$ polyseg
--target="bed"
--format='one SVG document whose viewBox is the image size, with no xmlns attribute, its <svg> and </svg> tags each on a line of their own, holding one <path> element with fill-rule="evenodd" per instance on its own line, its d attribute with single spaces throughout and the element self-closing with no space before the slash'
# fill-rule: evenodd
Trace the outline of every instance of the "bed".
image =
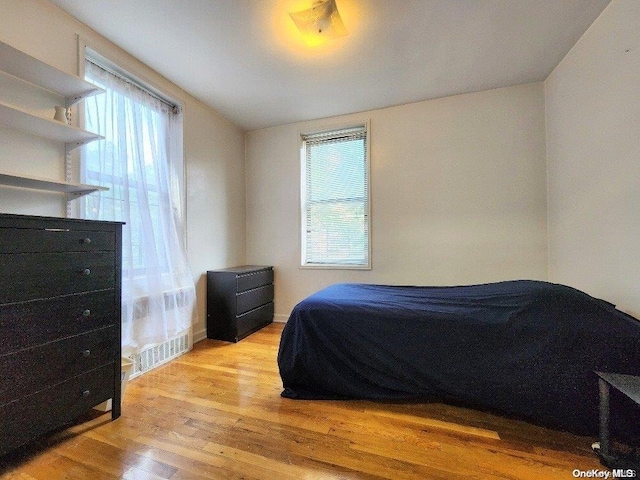
<svg viewBox="0 0 640 480">
<path fill-rule="evenodd" d="M 308 297 L 296 306 L 283 330 L 278 355 L 278 365 L 284 388 L 281 396 L 293 399 L 323 399 L 422 400 L 452 402 L 521 418 L 543 425 L 583 434 L 596 435 L 598 428 L 598 386 L 595 371 L 640 374 L 640 322 L 609 303 L 567 286 L 538 281 L 519 280 L 477 285 L 449 287 L 392 286 L 360 284 L 339 284 L 330 286 Z M 637 422 L 630 432 L 635 438 Z"/>
</svg>

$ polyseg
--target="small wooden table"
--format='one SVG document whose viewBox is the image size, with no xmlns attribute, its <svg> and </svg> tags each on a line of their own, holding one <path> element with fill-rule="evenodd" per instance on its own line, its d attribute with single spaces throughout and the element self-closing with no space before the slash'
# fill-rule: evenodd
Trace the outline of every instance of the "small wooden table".
<svg viewBox="0 0 640 480">
<path fill-rule="evenodd" d="M 631 375 L 599 372 L 595 372 L 599 378 L 599 394 L 600 404 L 599 408 L 600 428 L 600 442 L 599 455 L 603 464 L 609 467 L 614 468 L 618 462 L 616 458 L 611 455 L 609 451 L 609 395 L 611 386 L 640 406 L 640 377 Z"/>
</svg>

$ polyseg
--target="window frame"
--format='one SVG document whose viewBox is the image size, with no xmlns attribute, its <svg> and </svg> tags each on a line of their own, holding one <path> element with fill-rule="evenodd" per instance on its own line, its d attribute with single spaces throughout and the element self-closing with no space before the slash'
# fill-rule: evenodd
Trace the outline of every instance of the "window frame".
<svg viewBox="0 0 640 480">
<path fill-rule="evenodd" d="M 300 180 L 299 229 L 300 235 L 299 252 L 300 264 L 299 268 L 304 269 L 329 270 L 372 270 L 371 247 L 372 243 L 371 198 L 371 173 L 370 150 L 370 121 L 367 120 L 345 124 L 332 125 L 317 129 L 306 131 L 299 131 L 300 146 L 299 150 L 300 170 Z M 366 263 L 360 264 L 336 263 L 309 263 L 306 258 L 306 242 L 307 234 L 306 230 L 307 218 L 307 172 L 306 165 L 307 147 L 305 137 L 310 136 L 337 133 L 354 128 L 363 128 L 365 133 L 365 171 L 366 187 L 365 192 L 366 204 L 365 213 L 367 220 L 366 228 L 367 233 Z"/>
</svg>

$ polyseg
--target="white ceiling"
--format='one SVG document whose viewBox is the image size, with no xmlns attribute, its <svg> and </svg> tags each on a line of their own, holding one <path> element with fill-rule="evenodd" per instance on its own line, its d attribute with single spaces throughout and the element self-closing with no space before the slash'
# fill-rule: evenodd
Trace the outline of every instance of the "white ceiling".
<svg viewBox="0 0 640 480">
<path fill-rule="evenodd" d="M 243 129 L 250 130 L 304 120 L 327 117 L 452 95 L 544 80 L 611 0 L 335 0 L 349 34 L 319 47 L 306 47 L 287 12 L 310 8 L 312 0 L 49 0 L 163 75 Z"/>
</svg>

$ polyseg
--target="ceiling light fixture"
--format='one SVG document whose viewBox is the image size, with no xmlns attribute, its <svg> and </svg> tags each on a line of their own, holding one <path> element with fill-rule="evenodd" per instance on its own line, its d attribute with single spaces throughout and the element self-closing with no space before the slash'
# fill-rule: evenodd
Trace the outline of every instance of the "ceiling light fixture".
<svg viewBox="0 0 640 480">
<path fill-rule="evenodd" d="M 348 33 L 341 18 L 336 5 L 335 0 L 321 0 L 313 2 L 311 9 L 296 12 L 289 12 L 293 21 L 302 34 L 305 41 L 308 45 L 313 46 L 322 43 L 327 39 L 332 39 L 347 35 Z"/>
</svg>

